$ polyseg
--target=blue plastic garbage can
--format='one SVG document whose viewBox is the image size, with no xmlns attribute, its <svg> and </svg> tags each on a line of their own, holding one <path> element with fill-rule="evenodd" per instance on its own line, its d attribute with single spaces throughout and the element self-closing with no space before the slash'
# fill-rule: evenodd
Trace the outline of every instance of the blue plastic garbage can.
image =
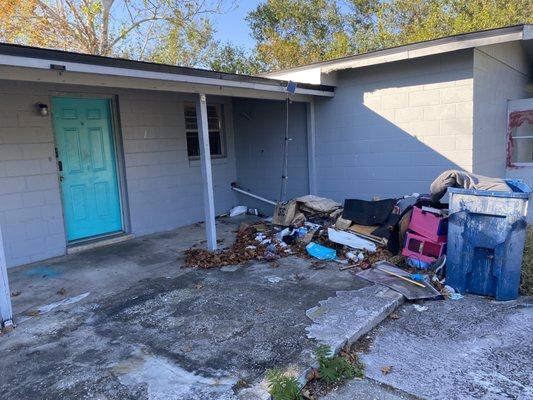
<svg viewBox="0 0 533 400">
<path fill-rule="evenodd" d="M 450 188 L 450 192 L 446 274 L 446 283 L 461 294 L 468 293 L 490 296 L 501 301 L 512 300 L 518 298 L 522 260 L 527 227 L 526 216 L 529 196 L 532 190 L 521 181 L 508 180 L 507 182 L 514 192 L 499 192 Z"/>
</svg>

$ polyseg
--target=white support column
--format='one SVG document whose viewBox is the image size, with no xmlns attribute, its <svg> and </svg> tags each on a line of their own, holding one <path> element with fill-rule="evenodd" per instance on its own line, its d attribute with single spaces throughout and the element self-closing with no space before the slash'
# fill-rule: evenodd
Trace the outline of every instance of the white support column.
<svg viewBox="0 0 533 400">
<path fill-rule="evenodd" d="M 308 164 L 308 172 L 309 190 L 309 194 L 317 195 L 316 170 L 316 142 L 315 119 L 315 109 L 314 98 L 310 102 L 306 103 L 307 117 L 307 142 Z"/>
<path fill-rule="evenodd" d="M 213 186 L 209 137 L 207 109 L 206 98 L 206 94 L 198 94 L 196 101 L 196 107 L 201 164 L 204 205 L 205 222 L 207 242 L 207 248 L 212 251 L 217 249 L 217 245 L 214 202 Z"/>
<path fill-rule="evenodd" d="M 0 226 L 0 327 L 12 325 L 12 310 L 10 292 L 7 271 L 5 254 L 4 249 L 4 244 L 1 230 Z"/>
</svg>

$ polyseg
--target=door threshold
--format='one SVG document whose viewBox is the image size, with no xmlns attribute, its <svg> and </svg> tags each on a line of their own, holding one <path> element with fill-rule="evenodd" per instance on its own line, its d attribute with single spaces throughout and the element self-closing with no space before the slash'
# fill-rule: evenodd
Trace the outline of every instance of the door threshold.
<svg viewBox="0 0 533 400">
<path fill-rule="evenodd" d="M 129 234 L 121 233 L 116 235 L 101 237 L 86 241 L 78 242 L 67 246 L 67 254 L 74 254 L 85 251 L 97 248 L 108 246 L 130 240 L 135 238 L 135 234 Z"/>
</svg>

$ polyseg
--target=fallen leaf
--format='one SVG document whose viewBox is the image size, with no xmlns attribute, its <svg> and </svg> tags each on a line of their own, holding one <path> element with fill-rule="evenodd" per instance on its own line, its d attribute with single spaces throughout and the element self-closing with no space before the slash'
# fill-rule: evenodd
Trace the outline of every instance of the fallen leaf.
<svg viewBox="0 0 533 400">
<path fill-rule="evenodd" d="M 65 288 L 62 288 L 60 289 L 56 292 L 57 294 L 62 296 L 66 295 L 67 292 Z"/>
<path fill-rule="evenodd" d="M 15 291 L 11 293 L 12 298 L 13 297 L 16 297 L 20 295 L 21 293 L 21 291 Z"/>
<path fill-rule="evenodd" d="M 381 371 L 383 375 L 385 375 L 389 374 L 392 370 L 393 366 L 383 366 L 382 368 L 381 366 Z"/>
<path fill-rule="evenodd" d="M 205 286 L 201 283 L 197 283 L 195 286 L 196 289 L 199 290 L 203 288 Z"/>
<path fill-rule="evenodd" d="M 320 379 L 320 375 L 317 369 L 315 368 L 313 368 L 309 373 L 307 377 L 308 381 L 312 381 L 315 380 Z"/>
<path fill-rule="evenodd" d="M 26 312 L 26 315 L 29 316 L 38 316 L 40 314 L 38 310 L 30 310 Z"/>
<path fill-rule="evenodd" d="M 192 352 L 192 347 L 188 346 L 184 348 L 182 348 L 182 350 L 185 354 L 186 353 Z"/>
<path fill-rule="evenodd" d="M 391 313 L 389 316 L 390 319 L 396 320 L 400 318 L 399 314 L 395 313 Z"/>
</svg>

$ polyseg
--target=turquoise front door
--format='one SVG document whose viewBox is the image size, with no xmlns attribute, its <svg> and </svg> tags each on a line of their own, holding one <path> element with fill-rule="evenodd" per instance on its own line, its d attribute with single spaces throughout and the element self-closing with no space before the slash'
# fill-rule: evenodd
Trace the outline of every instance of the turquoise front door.
<svg viewBox="0 0 533 400">
<path fill-rule="evenodd" d="M 110 100 L 103 99 L 53 97 L 52 102 L 52 113 L 57 147 L 56 151 L 64 211 L 65 224 L 68 241 L 72 241 L 122 231 L 122 217 L 116 168 L 113 134 L 112 130 Z"/>
</svg>

